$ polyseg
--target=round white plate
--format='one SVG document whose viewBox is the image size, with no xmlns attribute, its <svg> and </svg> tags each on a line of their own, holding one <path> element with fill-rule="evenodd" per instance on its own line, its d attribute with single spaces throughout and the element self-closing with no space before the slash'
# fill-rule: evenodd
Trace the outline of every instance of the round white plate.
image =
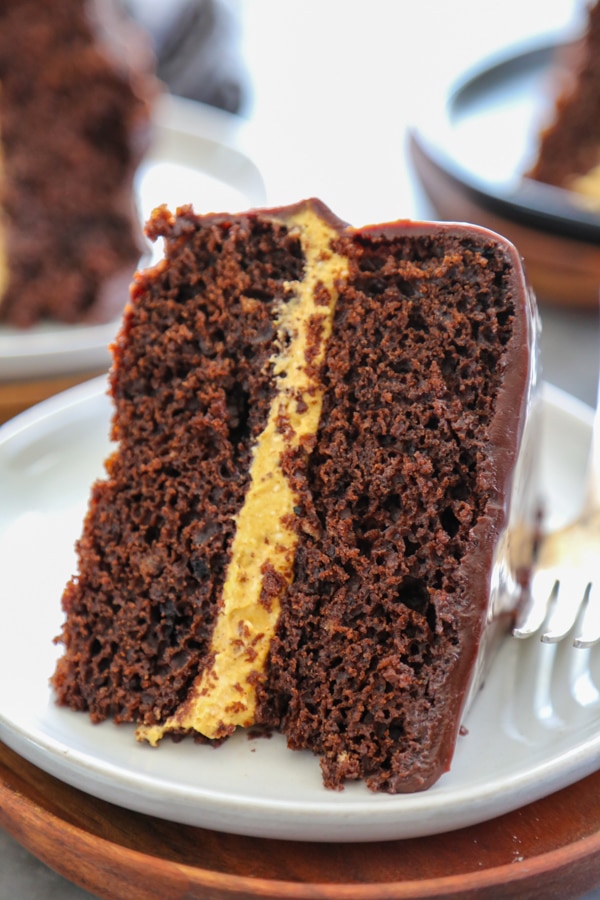
<svg viewBox="0 0 600 900">
<path fill-rule="evenodd" d="M 157 102 L 154 112 L 154 136 L 152 148 L 138 172 L 135 187 L 140 218 L 143 224 L 156 206 L 165 203 L 172 209 L 191 202 L 198 213 L 245 209 L 265 204 L 266 192 L 262 177 L 248 148 L 248 133 L 242 119 L 217 109 L 192 101 L 166 95 Z M 44 323 L 25 330 L 0 324 L 0 380 L 39 378 L 82 372 L 98 371 L 110 364 L 109 346 L 119 327 L 120 319 L 106 324 L 73 326 L 59 323 Z M 149 250 L 148 262 L 161 251 L 159 242 Z"/>
<path fill-rule="evenodd" d="M 79 534 L 92 480 L 102 473 L 102 462 L 109 450 L 107 438 L 110 409 L 104 381 L 95 379 L 31 409 L 0 429 L 0 601 L 0 739 L 30 761 L 71 785 L 125 807 L 186 824 L 253 836 L 318 841 L 366 841 L 421 836 L 474 824 L 522 806 L 586 776 L 600 766 L 600 650 L 588 652 L 507 637 L 460 736 L 451 771 L 425 793 L 398 796 L 372 794 L 361 784 L 352 784 L 340 793 L 323 789 L 318 761 L 311 753 L 289 751 L 281 737 L 253 739 L 240 732 L 218 749 L 186 741 L 176 744 L 165 740 L 158 749 L 136 743 L 133 728 L 106 723 L 94 727 L 85 715 L 56 707 L 47 684 L 60 650 L 51 642 L 61 626 L 60 593 L 74 568 L 73 542 Z M 577 509 L 590 435 L 590 409 L 554 388 L 544 388 L 543 481 L 553 524 L 562 521 Z M 547 672 L 555 654 L 553 676 Z"/>
</svg>

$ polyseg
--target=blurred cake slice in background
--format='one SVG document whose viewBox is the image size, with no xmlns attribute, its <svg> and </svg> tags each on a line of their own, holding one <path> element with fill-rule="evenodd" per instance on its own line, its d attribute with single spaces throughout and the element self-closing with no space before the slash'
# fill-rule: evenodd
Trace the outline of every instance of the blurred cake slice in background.
<svg viewBox="0 0 600 900">
<path fill-rule="evenodd" d="M 150 140 L 151 103 L 158 84 L 153 75 L 154 59 L 145 35 L 114 3 L 83 0 L 22 0 L 0 4 L 0 322 L 25 328 L 44 320 L 78 323 L 104 322 L 119 315 L 128 298 L 128 286 L 144 247 L 133 191 L 133 178 Z"/>
</svg>

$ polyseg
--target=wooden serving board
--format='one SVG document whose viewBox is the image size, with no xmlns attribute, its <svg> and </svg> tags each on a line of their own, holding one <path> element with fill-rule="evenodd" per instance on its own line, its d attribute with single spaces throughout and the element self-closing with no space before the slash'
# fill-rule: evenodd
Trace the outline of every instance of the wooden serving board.
<svg viewBox="0 0 600 900">
<path fill-rule="evenodd" d="M 284 900 L 385 900 L 434 897 L 487 898 L 538 898 L 579 896 L 600 884 L 600 772 L 525 808 L 475 827 L 421 839 L 359 844 L 285 842 L 231 835 L 171 823 L 126 810 L 93 798 L 49 776 L 0 743 L 0 824 L 24 847 L 67 879 L 105 900 L 143 900 L 273 898 Z"/>
</svg>

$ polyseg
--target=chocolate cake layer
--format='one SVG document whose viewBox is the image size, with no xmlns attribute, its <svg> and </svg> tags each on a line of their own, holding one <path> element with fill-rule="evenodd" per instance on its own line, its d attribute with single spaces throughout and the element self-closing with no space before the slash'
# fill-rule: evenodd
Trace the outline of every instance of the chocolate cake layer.
<svg viewBox="0 0 600 900">
<path fill-rule="evenodd" d="M 308 749 L 321 756 L 324 784 L 337 789 L 347 780 L 364 779 L 371 789 L 395 792 L 425 789 L 449 767 L 468 696 L 478 685 L 491 634 L 519 600 L 507 526 L 513 522 L 526 535 L 528 485 L 518 471 L 534 372 L 535 312 L 516 250 L 504 240 L 477 227 L 404 222 L 355 230 L 344 225 L 316 200 L 287 208 L 199 218 L 190 208 L 156 211 L 148 228 L 151 238 L 165 237 L 165 260 L 137 277 L 115 352 L 111 384 L 115 405 L 113 436 L 119 444 L 107 465 L 107 478 L 95 485 L 79 548 L 79 572 L 65 590 L 64 653 L 53 679 L 58 702 L 89 711 L 95 722 L 107 717 L 138 723 L 138 736 L 155 744 L 166 734 L 221 740 L 241 725 L 281 729 L 293 749 Z"/>
</svg>

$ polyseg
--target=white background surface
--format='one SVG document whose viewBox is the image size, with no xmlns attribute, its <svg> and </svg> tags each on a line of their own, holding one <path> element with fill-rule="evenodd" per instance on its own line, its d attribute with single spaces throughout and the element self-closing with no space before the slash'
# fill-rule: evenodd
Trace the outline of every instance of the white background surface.
<svg viewBox="0 0 600 900">
<path fill-rule="evenodd" d="M 289 202 L 315 193 L 341 217 L 355 225 L 419 215 L 424 211 L 422 197 L 404 160 L 405 127 L 426 109 L 429 96 L 475 62 L 503 48 L 526 42 L 543 34 L 563 33 L 575 26 L 582 0 L 445 0 L 301 0 L 241 0 L 245 60 L 254 84 L 249 115 L 258 134 L 260 159 L 266 173 L 270 202 Z"/>
</svg>

